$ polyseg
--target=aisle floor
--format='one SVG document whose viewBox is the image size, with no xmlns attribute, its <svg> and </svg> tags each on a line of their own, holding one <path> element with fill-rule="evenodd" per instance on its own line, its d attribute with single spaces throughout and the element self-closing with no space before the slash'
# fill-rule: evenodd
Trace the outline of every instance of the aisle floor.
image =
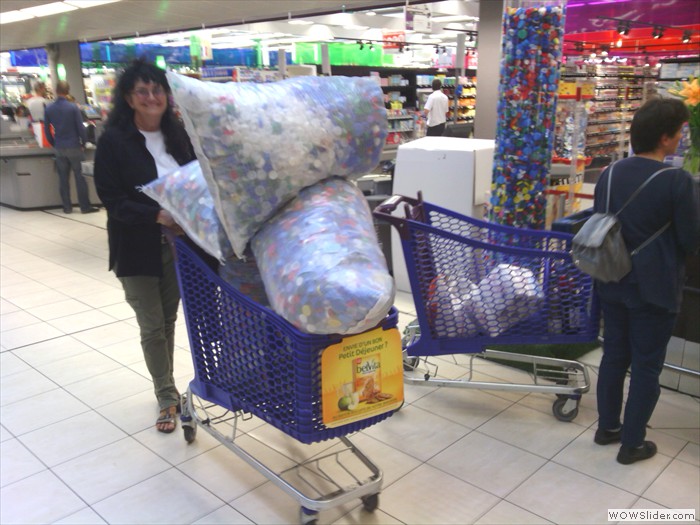
<svg viewBox="0 0 700 525">
<path fill-rule="evenodd" d="M 105 212 L 86 215 L 41 211 L 23 212 L 0 207 L 1 376 L 0 387 L 0 524 L 58 523 L 276 524 L 298 522 L 299 504 L 202 430 L 193 444 L 187 445 L 180 430 L 170 436 L 154 431 L 157 408 L 141 354 L 136 323 L 115 277 L 107 271 Z M 616 446 L 601 447 L 592 443 L 596 422 L 595 382 L 600 350 L 584 357 L 591 370 L 592 391 L 583 398 L 578 417 L 571 423 L 558 422 L 551 414 L 552 395 L 479 390 L 406 386 L 406 405 L 392 417 L 353 436 L 354 443 L 384 470 L 384 483 L 376 513 L 363 511 L 359 501 L 319 513 L 319 523 L 350 524 L 424 524 L 607 523 L 607 508 L 700 508 L 700 403 L 697 398 L 664 389 L 647 436 L 659 445 L 659 454 L 651 460 L 624 467 L 615 462 Z M 243 425 L 244 438 L 260 460 L 285 465 L 306 448 L 254 418 Z M 185 324 L 181 315 L 177 329 L 176 380 L 183 391 L 192 375 Z M 478 379 L 516 381 L 521 372 L 489 363 L 478 366 Z M 440 374 L 453 379 L 466 373 L 463 359 L 441 358 Z M 403 326 L 414 316 L 411 297 L 401 293 L 397 300 Z M 334 444 L 326 442 L 308 447 L 314 454 Z"/>
</svg>

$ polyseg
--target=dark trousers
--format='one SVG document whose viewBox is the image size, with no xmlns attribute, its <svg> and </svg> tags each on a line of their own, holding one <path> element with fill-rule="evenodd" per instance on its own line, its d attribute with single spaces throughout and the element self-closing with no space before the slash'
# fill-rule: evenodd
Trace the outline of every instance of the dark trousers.
<svg viewBox="0 0 700 525">
<path fill-rule="evenodd" d="M 600 366 L 597 389 L 597 397 L 600 429 L 613 430 L 623 425 L 621 443 L 628 447 L 642 446 L 646 435 L 646 426 L 651 417 L 660 394 L 659 377 L 662 371 L 667 347 L 677 314 L 639 300 L 637 294 L 632 294 L 632 301 L 629 295 L 612 300 L 606 299 L 601 300 L 604 323 L 604 351 Z M 629 391 L 624 411 L 624 422 L 621 421 L 625 376 L 630 365 L 631 371 Z"/>
<path fill-rule="evenodd" d="M 426 136 L 442 136 L 445 130 L 446 125 L 445 123 L 430 127 L 427 128 Z"/>
<path fill-rule="evenodd" d="M 87 184 L 82 173 L 81 163 L 84 159 L 84 154 L 81 148 L 67 148 L 65 149 L 56 149 L 56 155 L 55 159 L 59 180 L 59 190 L 64 211 L 69 212 L 72 208 L 72 203 L 70 193 L 70 171 L 73 171 L 78 199 L 79 204 L 81 211 L 87 211 L 91 206 L 89 199 Z"/>
</svg>

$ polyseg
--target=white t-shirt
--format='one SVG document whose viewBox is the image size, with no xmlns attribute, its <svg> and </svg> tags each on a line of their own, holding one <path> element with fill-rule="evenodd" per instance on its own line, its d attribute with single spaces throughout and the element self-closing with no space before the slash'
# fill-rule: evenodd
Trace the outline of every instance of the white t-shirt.
<svg viewBox="0 0 700 525">
<path fill-rule="evenodd" d="M 179 168 L 179 165 L 172 155 L 167 152 L 162 131 L 147 131 L 139 130 L 141 134 L 143 134 L 146 140 L 146 146 L 156 163 L 158 177 L 160 177 L 167 173 Z"/>
<path fill-rule="evenodd" d="M 424 110 L 428 110 L 428 116 L 427 123 L 428 127 L 433 127 L 445 123 L 447 119 L 446 114 L 448 110 L 449 100 L 447 96 L 440 90 L 435 90 L 427 99 Z"/>
<path fill-rule="evenodd" d="M 39 122 L 44 120 L 45 111 L 45 107 L 51 102 L 43 97 L 36 95 L 27 100 L 26 105 L 29 111 L 32 118 L 33 122 Z"/>
</svg>

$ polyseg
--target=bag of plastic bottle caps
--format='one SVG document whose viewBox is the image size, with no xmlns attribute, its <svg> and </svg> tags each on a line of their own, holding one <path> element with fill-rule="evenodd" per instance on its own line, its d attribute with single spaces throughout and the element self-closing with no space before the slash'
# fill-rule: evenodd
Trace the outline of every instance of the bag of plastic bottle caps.
<svg viewBox="0 0 700 525">
<path fill-rule="evenodd" d="M 428 314 L 435 333 L 439 337 L 466 337 L 476 335 L 479 330 L 479 326 L 473 318 L 471 300 L 471 295 L 478 290 L 477 286 L 464 276 L 457 276 L 439 275 L 434 278 L 429 287 Z"/>
<path fill-rule="evenodd" d="M 233 255 L 225 261 L 219 268 L 218 273 L 221 278 L 237 290 L 261 305 L 268 307 L 269 303 L 257 263 L 252 251 L 248 248 L 245 253 L 245 257 L 240 259 Z"/>
<path fill-rule="evenodd" d="M 395 294 L 394 282 L 388 271 L 386 261 L 378 243 L 369 206 L 361 191 L 351 182 L 335 176 L 305 189 L 264 227 L 251 241 L 252 250 L 257 260 L 271 308 L 301 331 L 314 334 L 356 334 L 376 326 L 388 313 L 393 303 Z"/>
<path fill-rule="evenodd" d="M 509 264 L 499 264 L 478 284 L 478 289 L 469 291 L 462 299 L 470 304 L 474 317 L 491 338 L 499 335 L 514 325 L 539 311 L 544 299 L 542 288 L 532 272 L 528 269 Z"/>
<path fill-rule="evenodd" d="M 168 80 L 216 205 L 217 210 L 236 254 L 241 257 L 247 243 L 269 218 L 298 194 L 301 189 L 333 175 L 349 177 L 366 175 L 378 164 L 387 133 L 387 123 L 382 91 L 375 81 L 366 77 L 299 77 L 272 83 L 213 83 L 201 81 L 169 72 Z"/>
<path fill-rule="evenodd" d="M 170 213 L 177 224 L 183 229 L 187 236 L 205 251 L 223 263 L 225 259 L 232 257 L 233 250 L 216 212 L 213 199 L 202 173 L 199 161 L 193 161 L 154 180 L 139 189 L 159 203 L 161 207 Z"/>
</svg>

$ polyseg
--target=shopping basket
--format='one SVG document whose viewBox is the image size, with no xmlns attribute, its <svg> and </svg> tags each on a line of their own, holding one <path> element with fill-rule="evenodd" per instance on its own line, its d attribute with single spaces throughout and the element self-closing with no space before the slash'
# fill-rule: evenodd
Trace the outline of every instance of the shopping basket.
<svg viewBox="0 0 700 525">
<path fill-rule="evenodd" d="M 370 512 L 377 507 L 382 475 L 380 470 L 348 440 L 347 435 L 372 425 L 390 416 L 394 412 L 387 412 L 332 428 L 324 425 L 321 410 L 321 354 L 326 348 L 343 340 L 341 336 L 322 336 L 302 333 L 271 310 L 256 303 L 221 279 L 183 239 L 168 235 L 176 255 L 176 267 L 194 366 L 194 376 L 182 401 L 182 424 L 186 440 L 192 443 L 200 426 L 289 494 L 301 501 L 301 523 L 313 523 L 316 511 L 339 505 L 359 497 Z M 305 444 L 337 438 L 345 445 L 345 449 L 303 461 L 282 473 L 277 473 L 259 461 L 236 442 L 238 421 L 248 418 L 252 414 Z M 394 308 L 377 329 L 395 330 L 398 314 Z M 328 475 L 329 468 L 323 464 L 342 465 L 343 474 L 350 478 L 337 481 Z M 297 469 L 298 484 L 290 480 L 292 469 Z"/>
<path fill-rule="evenodd" d="M 493 224 L 462 215 L 423 201 L 420 192 L 417 199 L 395 195 L 374 209 L 374 217 L 391 223 L 399 233 L 418 319 L 408 326 L 405 341 L 406 383 L 554 393 L 559 397 L 553 407 L 554 416 L 568 422 L 577 416 L 580 397 L 590 388 L 586 367 L 575 361 L 531 356 L 487 349 L 489 345 L 582 343 L 597 341 L 600 314 L 591 278 L 575 268 L 569 254 L 572 236 L 563 232 L 537 231 Z M 532 365 L 532 384 L 493 383 L 472 381 L 472 358 L 468 378 L 461 380 L 437 379 L 430 369 L 428 357 L 447 354 L 469 354 Z M 425 373 L 422 379 L 410 374 L 421 362 L 425 362 Z M 401 204 L 404 211 L 403 218 L 396 213 Z"/>
</svg>

